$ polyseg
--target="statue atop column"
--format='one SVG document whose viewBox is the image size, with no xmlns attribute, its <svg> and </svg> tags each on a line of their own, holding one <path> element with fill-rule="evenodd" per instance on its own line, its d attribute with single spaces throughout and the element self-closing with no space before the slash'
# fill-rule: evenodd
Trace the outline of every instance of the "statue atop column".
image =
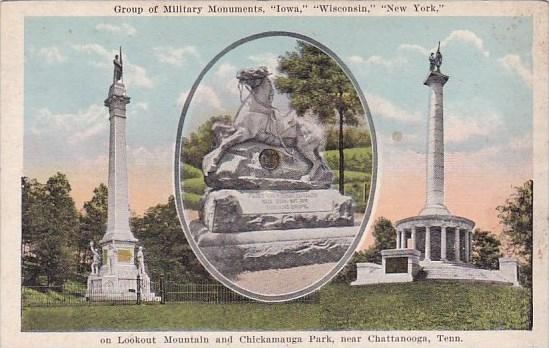
<svg viewBox="0 0 549 348">
<path fill-rule="evenodd" d="M 439 41 L 436 54 L 432 52 L 429 57 L 430 70 L 431 72 L 437 70 L 435 71 L 440 72 L 440 68 L 442 63 L 442 55 L 440 51 L 440 43 Z"/>
<path fill-rule="evenodd" d="M 114 66 L 113 77 L 113 83 L 115 83 L 122 80 L 123 74 L 123 70 L 122 53 L 121 48 L 120 46 L 120 51 L 118 55 L 115 55 L 115 59 L 113 61 Z"/>
<path fill-rule="evenodd" d="M 432 52 L 430 55 L 429 59 L 430 69 L 431 73 L 433 71 L 435 71 L 436 65 L 436 58 L 434 53 Z"/>
</svg>

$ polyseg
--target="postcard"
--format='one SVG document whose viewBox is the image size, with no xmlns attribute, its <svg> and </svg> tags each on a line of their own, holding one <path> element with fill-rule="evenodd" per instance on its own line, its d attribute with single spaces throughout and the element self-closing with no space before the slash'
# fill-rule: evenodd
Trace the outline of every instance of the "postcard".
<svg viewBox="0 0 549 348">
<path fill-rule="evenodd" d="M 185 1 L 25 2 L 1 3 L 1 298 L 1 346 L 15 347 L 548 347 L 549 213 L 548 24 L 547 3 L 532 1 L 442 2 L 381 1 Z"/>
</svg>

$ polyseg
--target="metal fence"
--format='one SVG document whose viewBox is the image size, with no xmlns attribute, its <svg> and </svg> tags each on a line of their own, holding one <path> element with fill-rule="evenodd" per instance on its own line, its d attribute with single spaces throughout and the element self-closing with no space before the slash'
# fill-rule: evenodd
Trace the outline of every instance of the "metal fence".
<svg viewBox="0 0 549 348">
<path fill-rule="evenodd" d="M 125 279 L 129 282 L 135 282 L 135 288 L 123 293 L 101 289 L 97 291 L 87 288 L 86 284 L 69 283 L 63 286 L 22 286 L 22 307 L 68 306 L 83 305 L 108 305 L 157 304 L 197 302 L 206 303 L 252 303 L 256 301 L 240 295 L 219 283 L 179 283 L 165 280 L 161 278 L 157 281 L 150 281 L 150 292 L 143 292 L 142 286 L 142 280 L 134 279 Z M 319 293 L 314 293 L 292 301 L 302 303 L 319 303 Z"/>
</svg>

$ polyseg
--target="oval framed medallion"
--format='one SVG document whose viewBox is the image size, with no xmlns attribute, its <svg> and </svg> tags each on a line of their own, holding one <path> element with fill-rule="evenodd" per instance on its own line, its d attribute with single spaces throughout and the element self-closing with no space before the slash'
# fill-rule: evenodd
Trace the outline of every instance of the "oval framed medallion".
<svg viewBox="0 0 549 348">
<path fill-rule="evenodd" d="M 196 256 L 214 278 L 241 295 L 264 302 L 288 301 L 309 294 L 328 282 L 345 266 L 359 245 L 371 215 L 377 176 L 377 147 L 373 122 L 364 95 L 349 69 L 330 49 L 310 37 L 298 33 L 274 31 L 255 34 L 234 42 L 216 55 L 200 73 L 187 96 L 179 122 L 175 155 L 175 186 L 177 210 L 184 233 Z M 342 138 L 355 139 L 344 150 L 347 160 L 340 163 L 338 147 Z M 213 111 L 210 95 L 222 96 Z M 340 90 L 345 90 L 345 100 L 335 100 Z M 276 59 L 263 54 L 267 49 L 277 55 Z M 344 101 L 345 117 L 337 112 Z M 312 81 L 322 81 L 319 85 L 302 86 Z M 340 128 L 336 121 L 340 119 L 348 123 Z M 302 62 L 314 62 L 320 66 L 307 65 Z M 316 79 L 303 78 L 317 73 Z"/>
</svg>

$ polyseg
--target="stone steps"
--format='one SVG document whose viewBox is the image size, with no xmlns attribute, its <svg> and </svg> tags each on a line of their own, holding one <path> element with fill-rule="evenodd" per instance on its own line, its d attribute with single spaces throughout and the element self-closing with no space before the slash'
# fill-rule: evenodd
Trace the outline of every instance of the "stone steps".
<svg viewBox="0 0 549 348">
<path fill-rule="evenodd" d="M 494 271 L 475 268 L 469 265 L 463 266 L 445 263 L 439 264 L 425 264 L 423 267 L 424 279 L 445 280 L 464 280 L 485 282 L 502 283 L 510 284 L 510 282 L 501 276 L 498 271 Z"/>
</svg>

